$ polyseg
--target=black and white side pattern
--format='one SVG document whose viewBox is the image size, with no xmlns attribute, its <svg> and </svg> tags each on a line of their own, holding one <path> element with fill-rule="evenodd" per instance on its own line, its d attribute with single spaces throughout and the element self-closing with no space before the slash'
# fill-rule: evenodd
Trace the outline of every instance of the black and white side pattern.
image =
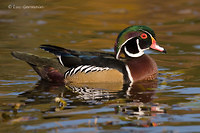
<svg viewBox="0 0 200 133">
<path fill-rule="evenodd" d="M 109 91 L 103 89 L 95 88 L 85 87 L 87 86 L 83 87 L 78 87 L 72 86 L 68 86 L 73 92 L 74 93 L 80 94 L 76 97 L 78 98 L 86 100 L 95 100 L 99 99 L 100 100 L 104 100 L 104 101 L 109 99 L 115 96 L 113 96 L 113 95 L 109 93 Z"/>
<path fill-rule="evenodd" d="M 95 72 L 104 71 L 112 69 L 113 68 L 105 67 L 100 67 L 89 65 L 83 65 L 73 68 L 71 68 L 65 72 L 65 77 L 74 75 L 75 74 L 79 72 L 87 74 L 87 73 L 91 72 Z"/>
</svg>

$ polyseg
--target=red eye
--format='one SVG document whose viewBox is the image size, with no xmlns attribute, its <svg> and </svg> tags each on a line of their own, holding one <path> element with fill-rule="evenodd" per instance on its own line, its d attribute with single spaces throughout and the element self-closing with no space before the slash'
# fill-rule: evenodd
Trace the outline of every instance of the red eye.
<svg viewBox="0 0 200 133">
<path fill-rule="evenodd" d="M 143 39 L 146 39 L 147 37 L 148 36 L 144 33 L 139 36 Z"/>
</svg>

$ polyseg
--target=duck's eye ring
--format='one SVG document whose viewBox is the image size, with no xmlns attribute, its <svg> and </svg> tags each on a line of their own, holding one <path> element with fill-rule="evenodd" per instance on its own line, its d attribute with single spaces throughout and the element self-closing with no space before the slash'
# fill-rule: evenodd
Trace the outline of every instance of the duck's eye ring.
<svg viewBox="0 0 200 133">
<path fill-rule="evenodd" d="M 147 38 L 147 34 L 144 33 L 139 36 L 143 39 L 146 39 Z"/>
</svg>

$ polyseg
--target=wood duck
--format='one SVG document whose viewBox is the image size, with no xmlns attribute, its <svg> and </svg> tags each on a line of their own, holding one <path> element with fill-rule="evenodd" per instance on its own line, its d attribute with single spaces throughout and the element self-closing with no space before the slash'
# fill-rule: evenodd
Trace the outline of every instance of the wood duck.
<svg viewBox="0 0 200 133">
<path fill-rule="evenodd" d="M 131 83 L 143 80 L 152 80 L 156 78 L 158 73 L 157 66 L 154 60 L 149 56 L 143 53 L 144 51 L 150 48 L 162 52 L 166 53 L 165 49 L 156 44 L 156 40 L 154 31 L 150 28 L 146 26 L 131 26 L 124 29 L 118 36 L 114 48 L 115 52 L 114 54 L 108 53 L 98 52 L 94 52 L 78 51 L 67 49 L 61 47 L 50 45 L 41 45 L 40 48 L 56 55 L 58 59 L 45 58 L 30 54 L 26 53 L 18 52 L 12 52 L 12 55 L 17 58 L 25 61 L 32 66 L 35 71 L 40 75 L 42 79 L 52 82 L 77 83 L 100 83 L 104 82 L 109 83 L 121 83 L 125 84 L 127 83 Z M 123 57 L 120 55 L 124 55 Z"/>
</svg>

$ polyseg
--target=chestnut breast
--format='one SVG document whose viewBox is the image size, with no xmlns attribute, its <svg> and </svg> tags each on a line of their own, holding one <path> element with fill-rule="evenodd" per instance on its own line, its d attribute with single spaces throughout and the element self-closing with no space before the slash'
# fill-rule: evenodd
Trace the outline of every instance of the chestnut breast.
<svg viewBox="0 0 200 133">
<path fill-rule="evenodd" d="M 157 76 L 158 71 L 157 69 L 157 65 L 155 61 L 149 56 L 144 54 L 140 57 L 128 59 L 126 63 L 128 66 L 130 70 L 130 72 L 134 82 L 142 80 L 152 80 L 156 78 Z"/>
</svg>

